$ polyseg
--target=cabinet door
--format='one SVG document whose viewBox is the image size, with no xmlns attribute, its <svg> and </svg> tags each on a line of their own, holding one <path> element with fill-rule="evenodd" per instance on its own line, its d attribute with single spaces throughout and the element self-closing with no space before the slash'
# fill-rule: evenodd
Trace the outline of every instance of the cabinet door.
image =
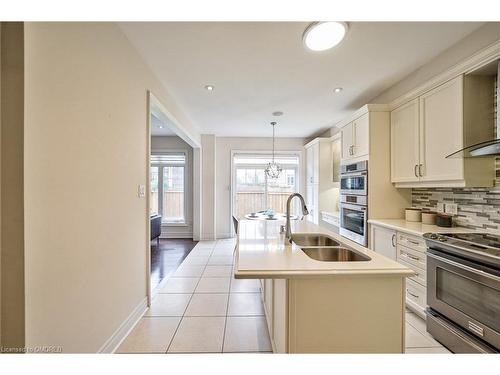
<svg viewBox="0 0 500 375">
<path fill-rule="evenodd" d="M 314 163 L 313 148 L 309 146 L 306 150 L 306 183 L 308 184 L 312 183 L 314 176 Z"/>
<path fill-rule="evenodd" d="M 396 231 L 392 230 L 386 228 L 373 225 L 372 228 L 372 242 L 371 246 L 372 250 L 378 253 L 391 259 L 396 260 L 397 256 L 397 242 Z"/>
<path fill-rule="evenodd" d="M 316 184 L 319 182 L 319 167 L 320 157 L 319 153 L 320 149 L 320 145 L 321 144 L 317 143 L 311 147 L 312 151 L 312 161 L 313 159 L 312 168 L 312 176 L 311 183 Z"/>
<path fill-rule="evenodd" d="M 366 114 L 357 119 L 353 123 L 353 136 L 354 140 L 353 145 L 353 156 L 356 157 L 368 155 L 369 151 L 369 115 L 367 112 Z"/>
<path fill-rule="evenodd" d="M 273 297 L 274 301 L 273 312 L 273 331 L 272 335 L 277 353 L 286 353 L 288 349 L 287 341 L 288 321 L 288 304 L 287 281 L 286 279 L 274 279 L 274 288 Z"/>
<path fill-rule="evenodd" d="M 332 157 L 331 155 L 332 163 L 332 182 L 340 182 L 340 170 L 341 148 L 341 140 L 339 136 L 338 138 L 334 138 L 334 139 L 331 143 L 331 151 Z"/>
<path fill-rule="evenodd" d="M 273 328 L 273 279 L 266 279 L 264 280 L 265 286 L 265 297 L 264 301 L 267 315 L 267 321 L 268 331 L 272 336 Z"/>
<path fill-rule="evenodd" d="M 454 158 L 446 159 L 445 157 L 455 151 L 463 148 L 463 80 L 460 76 L 434 89 L 420 97 L 420 151 L 421 181 L 430 181 L 460 180 L 464 178 L 463 163 L 463 158 Z"/>
<path fill-rule="evenodd" d="M 310 214 L 306 216 L 307 220 L 316 223 L 317 203 L 318 199 L 317 192 L 317 185 L 313 185 L 309 184 L 306 187 L 306 203 L 309 213 Z"/>
<path fill-rule="evenodd" d="M 353 123 L 349 123 L 341 129 L 341 133 L 342 153 L 342 159 L 349 159 L 353 157 L 352 154 L 352 146 L 354 145 L 353 130 Z"/>
<path fill-rule="evenodd" d="M 418 181 L 419 147 L 419 100 L 418 98 L 396 109 L 391 112 L 391 182 L 405 182 Z"/>
</svg>

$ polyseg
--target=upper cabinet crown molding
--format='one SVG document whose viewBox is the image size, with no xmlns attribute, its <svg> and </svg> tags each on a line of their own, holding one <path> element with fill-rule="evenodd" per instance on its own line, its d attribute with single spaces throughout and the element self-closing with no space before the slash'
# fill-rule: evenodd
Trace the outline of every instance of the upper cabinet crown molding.
<svg viewBox="0 0 500 375">
<path fill-rule="evenodd" d="M 366 104 L 357 110 L 349 116 L 336 123 L 334 126 L 339 129 L 343 127 L 354 120 L 360 117 L 369 112 L 386 112 L 390 110 L 389 105 L 385 104 Z"/>
<path fill-rule="evenodd" d="M 410 91 L 392 101 L 388 106 L 391 111 L 412 100 L 420 96 L 426 92 L 444 83 L 461 75 L 470 73 L 482 66 L 490 63 L 496 60 L 500 59 L 500 39 L 490 45 L 472 55 L 468 58 L 451 67 L 445 71 L 441 73 Z"/>
</svg>

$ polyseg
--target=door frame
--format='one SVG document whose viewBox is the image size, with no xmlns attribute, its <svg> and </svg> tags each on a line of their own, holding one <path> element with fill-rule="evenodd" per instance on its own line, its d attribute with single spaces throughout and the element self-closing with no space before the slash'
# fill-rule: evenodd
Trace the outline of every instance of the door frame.
<svg viewBox="0 0 500 375">
<path fill-rule="evenodd" d="M 233 193 L 235 190 L 235 173 L 234 156 L 237 154 L 248 154 L 250 155 L 269 154 L 272 152 L 268 150 L 231 150 L 230 167 L 230 177 L 231 183 L 229 188 L 230 202 L 230 210 L 229 221 L 230 233 L 233 238 L 236 234 L 234 230 L 232 218 L 234 207 L 234 200 Z M 279 151 L 275 151 L 275 155 L 294 155 L 298 157 L 298 161 L 296 181 L 296 186 L 297 192 L 303 194 L 302 175 L 304 167 L 302 163 L 303 163 L 303 150 L 281 150 Z M 267 192 L 267 185 L 266 187 L 266 194 Z"/>
<path fill-rule="evenodd" d="M 146 282 L 147 302 L 150 307 L 153 296 L 153 291 L 151 285 L 151 268 L 150 225 L 150 193 L 151 187 L 150 178 L 151 132 L 151 114 L 153 113 L 160 118 L 164 120 L 170 130 L 193 148 L 193 161 L 192 165 L 193 171 L 193 188 L 191 191 L 193 195 L 192 210 L 193 208 L 193 240 L 200 240 L 201 226 L 201 144 L 176 118 L 162 103 L 152 91 L 148 89 L 147 93 L 146 122 L 146 163 L 146 192 L 145 196 L 146 200 L 145 214 L 146 236 L 146 241 L 145 245 L 146 253 Z"/>
</svg>

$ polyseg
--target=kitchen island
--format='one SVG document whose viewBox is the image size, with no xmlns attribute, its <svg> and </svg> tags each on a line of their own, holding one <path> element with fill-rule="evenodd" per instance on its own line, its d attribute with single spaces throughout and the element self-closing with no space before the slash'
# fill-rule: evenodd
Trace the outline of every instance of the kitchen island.
<svg viewBox="0 0 500 375">
<path fill-rule="evenodd" d="M 267 221 L 241 220 L 239 224 L 234 273 L 236 278 L 260 278 L 267 322 L 274 352 L 280 353 L 404 353 L 405 278 L 414 274 L 410 269 L 338 235 L 309 222 L 301 221 L 292 222 L 293 234 L 323 234 L 354 251 L 357 255 L 353 261 L 321 261 L 310 258 L 297 244 L 285 244 L 284 234 L 279 231 L 285 221 Z"/>
</svg>

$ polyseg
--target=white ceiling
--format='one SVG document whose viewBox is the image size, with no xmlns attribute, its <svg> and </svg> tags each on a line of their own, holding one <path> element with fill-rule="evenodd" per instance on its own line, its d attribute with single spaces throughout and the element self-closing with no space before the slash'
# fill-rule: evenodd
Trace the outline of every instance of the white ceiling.
<svg viewBox="0 0 500 375">
<path fill-rule="evenodd" d="M 175 136 L 177 135 L 171 128 L 168 122 L 168 121 L 160 119 L 161 118 L 153 113 L 151 115 L 151 135 L 154 136 Z"/>
<path fill-rule="evenodd" d="M 479 27 L 482 23 L 419 23 L 359 22 L 349 23 L 350 28 L 344 41 L 334 49 L 323 52 L 313 52 L 305 49 L 302 43 L 302 34 L 308 23 L 300 22 L 185 22 L 164 22 L 152 23 L 119 23 L 122 29 L 157 76 L 201 133 L 223 136 L 268 136 L 272 133 L 268 122 L 273 120 L 271 113 L 280 109 L 285 114 L 277 120 L 276 136 L 308 137 L 328 128 Z M 216 89 L 209 93 L 203 87 L 212 83 Z M 339 94 L 334 94 L 332 89 L 339 86 L 345 89 Z"/>
</svg>

